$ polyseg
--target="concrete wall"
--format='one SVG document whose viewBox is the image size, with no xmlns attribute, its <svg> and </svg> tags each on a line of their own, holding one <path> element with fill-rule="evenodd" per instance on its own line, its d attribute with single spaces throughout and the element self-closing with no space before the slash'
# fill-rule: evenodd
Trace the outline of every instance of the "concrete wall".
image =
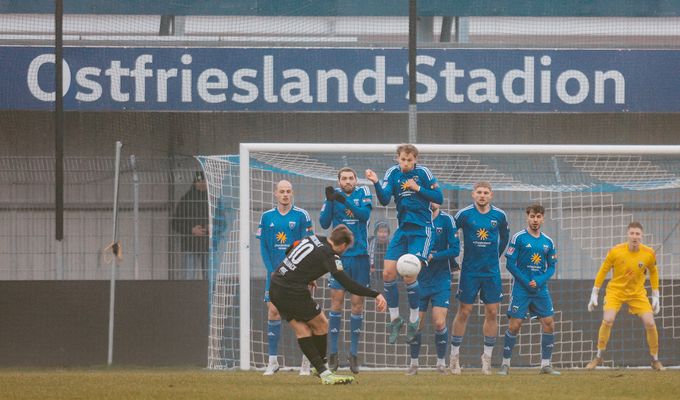
<svg viewBox="0 0 680 400">
<path fill-rule="evenodd" d="M 0 281 L 0 366 L 77 366 L 106 365 L 108 350 L 109 281 Z M 116 301 L 113 362 L 117 365 L 186 365 L 205 366 L 207 362 L 208 320 L 208 306 L 207 281 L 118 281 L 116 288 Z"/>
</svg>

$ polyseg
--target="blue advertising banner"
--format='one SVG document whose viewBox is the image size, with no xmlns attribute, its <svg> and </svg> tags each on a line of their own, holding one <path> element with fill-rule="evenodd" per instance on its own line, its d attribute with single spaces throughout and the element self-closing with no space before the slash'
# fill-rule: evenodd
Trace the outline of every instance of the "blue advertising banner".
<svg viewBox="0 0 680 400">
<path fill-rule="evenodd" d="M 406 49 L 330 48 L 144 48 L 81 47 L 64 49 L 64 102 L 66 110 L 97 111 L 239 111 L 272 112 L 365 112 L 379 111 L 406 112 L 408 108 L 408 61 Z M 680 51 L 673 50 L 420 49 L 417 56 L 418 110 L 425 112 L 680 112 Z M 54 102 L 54 57 L 52 47 L 0 47 L 0 65 L 3 75 L 0 85 L 0 109 L 51 110 Z"/>
</svg>

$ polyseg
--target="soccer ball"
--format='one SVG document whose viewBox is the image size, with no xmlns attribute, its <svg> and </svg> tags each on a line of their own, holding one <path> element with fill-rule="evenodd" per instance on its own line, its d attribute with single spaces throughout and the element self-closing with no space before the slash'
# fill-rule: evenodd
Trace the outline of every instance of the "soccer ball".
<svg viewBox="0 0 680 400">
<path fill-rule="evenodd" d="M 414 255 L 408 253 L 401 256 L 397 261 L 397 270 L 399 274 L 403 277 L 411 277 L 416 276 L 420 272 L 421 266 L 421 262 L 419 258 Z"/>
</svg>

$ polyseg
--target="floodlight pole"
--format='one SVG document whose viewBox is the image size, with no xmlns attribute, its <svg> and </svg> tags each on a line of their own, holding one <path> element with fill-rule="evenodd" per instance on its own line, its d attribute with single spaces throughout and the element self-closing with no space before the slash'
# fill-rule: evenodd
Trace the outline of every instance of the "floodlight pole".
<svg viewBox="0 0 680 400">
<path fill-rule="evenodd" d="M 417 143 L 417 92 L 416 69 L 417 39 L 417 0 L 409 0 L 409 45 L 408 49 L 409 81 L 409 101 L 408 120 L 409 122 L 408 143 Z"/>
</svg>

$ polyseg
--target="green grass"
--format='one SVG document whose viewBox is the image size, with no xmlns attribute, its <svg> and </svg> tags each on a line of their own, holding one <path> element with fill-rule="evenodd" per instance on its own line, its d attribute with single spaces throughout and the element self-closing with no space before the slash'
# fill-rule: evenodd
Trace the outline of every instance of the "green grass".
<svg viewBox="0 0 680 400">
<path fill-rule="evenodd" d="M 40 400 L 47 399 L 232 399 L 297 399 L 328 400 L 332 398 L 355 399 L 406 399 L 410 400 L 429 399 L 473 399 L 477 400 L 510 399 L 574 400 L 579 399 L 680 399 L 680 370 L 657 372 L 646 370 L 600 370 L 592 372 L 566 370 L 558 377 L 537 375 L 537 370 L 512 370 L 509 377 L 483 376 L 477 372 L 465 371 L 462 377 L 441 376 L 431 371 L 421 371 L 417 376 L 407 377 L 401 372 L 363 372 L 357 376 L 358 383 L 344 386 L 322 386 L 315 377 L 301 377 L 293 372 L 281 372 L 272 377 L 263 377 L 259 372 L 225 372 L 196 369 L 182 369 L 95 368 L 91 369 L 0 369 L 0 395 L 2 399 Z"/>
</svg>

